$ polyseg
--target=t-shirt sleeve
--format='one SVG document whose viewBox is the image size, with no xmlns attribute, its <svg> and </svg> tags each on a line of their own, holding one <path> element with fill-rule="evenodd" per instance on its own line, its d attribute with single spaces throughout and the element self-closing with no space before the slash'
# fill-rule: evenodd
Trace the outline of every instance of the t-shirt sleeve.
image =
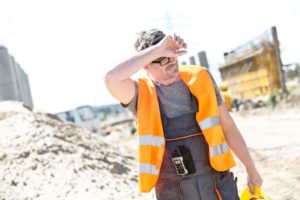
<svg viewBox="0 0 300 200">
<path fill-rule="evenodd" d="M 132 100 L 127 104 L 125 104 L 121 103 L 121 105 L 129 110 L 133 115 L 134 116 L 136 116 L 137 110 L 137 106 L 138 92 L 138 88 L 137 83 L 138 82 L 134 81 L 135 89 L 135 94 Z"/>
<path fill-rule="evenodd" d="M 208 71 L 208 73 L 213 83 L 213 85 L 215 90 L 217 101 L 217 102 L 219 106 L 224 104 L 224 101 L 219 89 L 211 73 Z"/>
</svg>

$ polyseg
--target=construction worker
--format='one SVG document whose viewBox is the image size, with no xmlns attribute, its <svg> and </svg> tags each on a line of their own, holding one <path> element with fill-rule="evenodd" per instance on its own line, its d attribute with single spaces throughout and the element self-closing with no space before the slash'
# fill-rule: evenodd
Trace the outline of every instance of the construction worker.
<svg viewBox="0 0 300 200">
<path fill-rule="evenodd" d="M 237 192 L 236 180 L 230 170 L 235 164 L 230 148 L 244 165 L 248 174 L 248 188 L 253 192 L 253 185 L 262 186 L 262 179 L 256 168 L 243 139 L 233 120 L 229 114 L 218 89 L 211 75 L 205 68 L 197 66 L 178 67 L 177 57 L 186 53 L 187 46 L 183 39 L 176 35 L 165 35 L 161 30 L 153 29 L 140 33 L 135 45 L 137 53 L 121 63 L 108 72 L 105 77 L 106 85 L 111 94 L 134 114 L 137 122 L 138 168 L 139 172 L 138 176 L 139 188 L 140 192 L 148 192 L 155 188 L 157 200 L 176 200 L 180 199 L 191 200 L 204 200 L 213 199 L 234 200 L 239 199 Z M 149 75 L 136 80 L 129 78 L 140 70 L 144 69 Z"/>
</svg>

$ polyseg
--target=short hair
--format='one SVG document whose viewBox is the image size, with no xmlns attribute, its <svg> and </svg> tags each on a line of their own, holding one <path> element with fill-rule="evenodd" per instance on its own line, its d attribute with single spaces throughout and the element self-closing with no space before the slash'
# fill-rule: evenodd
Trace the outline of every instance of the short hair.
<svg viewBox="0 0 300 200">
<path fill-rule="evenodd" d="M 137 51 L 141 51 L 151 46 L 155 45 L 161 41 L 166 35 L 161 31 L 157 29 L 151 29 L 147 31 L 143 31 L 139 33 L 138 32 L 138 37 L 136 41 L 134 46 L 136 50 Z"/>
</svg>

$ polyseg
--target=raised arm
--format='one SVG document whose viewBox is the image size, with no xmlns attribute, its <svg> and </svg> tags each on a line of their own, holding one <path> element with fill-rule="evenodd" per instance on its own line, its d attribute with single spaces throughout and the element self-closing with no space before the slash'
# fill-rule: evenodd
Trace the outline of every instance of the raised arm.
<svg viewBox="0 0 300 200">
<path fill-rule="evenodd" d="M 254 192 L 253 189 L 253 185 L 255 185 L 259 187 L 262 185 L 262 179 L 256 168 L 248 150 L 245 142 L 237 127 L 229 113 L 224 103 L 223 105 L 219 106 L 219 112 L 221 125 L 227 142 L 230 147 L 245 167 L 248 174 L 248 186 L 252 194 Z"/>
<path fill-rule="evenodd" d="M 134 96 L 135 92 L 135 88 L 133 80 L 130 77 L 136 73 L 142 68 L 149 64 L 154 60 L 161 57 L 176 57 L 181 55 L 187 52 L 179 49 L 184 45 L 180 43 L 181 39 L 178 37 L 167 36 L 158 43 L 158 44 L 151 46 L 137 53 L 128 59 L 121 63 L 115 67 L 105 75 L 105 82 L 108 89 L 112 96 L 122 103 L 127 104 L 131 101 Z"/>
</svg>

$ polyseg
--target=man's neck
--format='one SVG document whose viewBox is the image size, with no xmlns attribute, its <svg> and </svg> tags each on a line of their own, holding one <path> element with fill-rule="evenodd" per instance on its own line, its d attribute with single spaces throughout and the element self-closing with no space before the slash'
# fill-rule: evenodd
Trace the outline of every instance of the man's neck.
<svg viewBox="0 0 300 200">
<path fill-rule="evenodd" d="M 160 79 L 154 78 L 154 77 L 150 75 L 150 78 L 155 82 L 162 85 L 169 85 L 179 81 L 180 79 L 180 77 L 178 73 L 176 76 L 168 79 Z"/>
</svg>

